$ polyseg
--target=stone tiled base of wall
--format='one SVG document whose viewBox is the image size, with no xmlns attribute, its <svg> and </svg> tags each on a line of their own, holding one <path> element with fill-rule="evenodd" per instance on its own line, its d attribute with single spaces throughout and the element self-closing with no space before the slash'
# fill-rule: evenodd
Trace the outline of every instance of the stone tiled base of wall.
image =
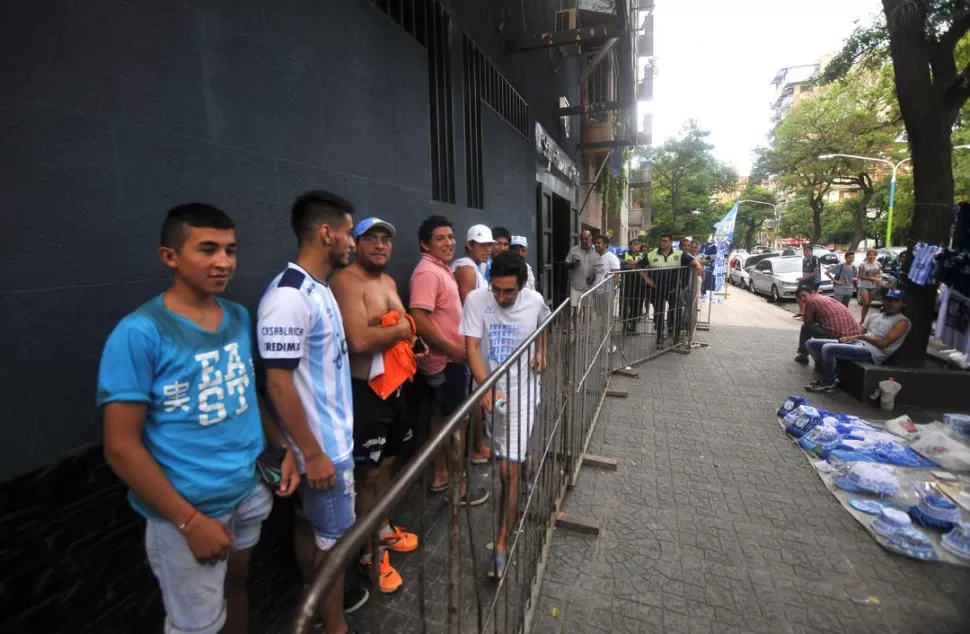
<svg viewBox="0 0 970 634">
<path fill-rule="evenodd" d="M 100 446 L 80 451 L 56 464 L 0 484 L 0 631 L 5 633 L 40 632 L 117 634 L 161 632 L 164 615 L 158 587 L 146 561 L 143 544 L 145 522 L 128 506 L 125 488 L 105 464 Z M 250 578 L 250 611 L 254 631 L 266 631 L 289 619 L 300 585 L 291 549 L 292 502 L 278 499 L 272 515 L 264 526 L 262 538 L 255 551 Z"/>
</svg>

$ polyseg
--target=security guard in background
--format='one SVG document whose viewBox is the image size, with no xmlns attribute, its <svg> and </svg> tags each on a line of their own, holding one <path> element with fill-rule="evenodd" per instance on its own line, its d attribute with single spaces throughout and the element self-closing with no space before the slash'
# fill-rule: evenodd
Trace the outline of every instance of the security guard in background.
<svg viewBox="0 0 970 634">
<path fill-rule="evenodd" d="M 654 321 L 658 346 L 663 345 L 665 318 L 668 307 L 672 318 L 665 324 L 673 337 L 674 346 L 678 344 L 682 325 L 686 324 L 684 310 L 688 302 L 691 277 L 687 270 L 687 266 L 693 268 L 696 274 L 703 274 L 703 266 L 689 254 L 673 248 L 672 234 L 664 233 L 660 235 L 660 246 L 647 252 L 640 260 L 638 268 L 647 270 L 640 273 L 650 291 L 650 297 L 654 312 Z"/>
<path fill-rule="evenodd" d="M 622 275 L 621 291 L 622 295 L 622 317 L 624 334 L 637 335 L 637 326 L 644 311 L 644 302 L 646 298 L 646 285 L 642 277 L 635 273 L 627 273 Z M 640 260 L 643 245 L 637 237 L 629 242 L 629 249 L 624 256 L 621 266 L 623 270 L 629 270 L 637 268 L 637 264 Z"/>
</svg>

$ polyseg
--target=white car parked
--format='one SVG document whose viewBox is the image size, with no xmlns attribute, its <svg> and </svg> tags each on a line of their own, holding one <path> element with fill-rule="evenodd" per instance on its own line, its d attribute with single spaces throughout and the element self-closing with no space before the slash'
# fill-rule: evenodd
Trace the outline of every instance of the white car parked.
<svg viewBox="0 0 970 634">
<path fill-rule="evenodd" d="M 802 257 L 776 257 L 763 260 L 757 263 L 754 267 L 749 269 L 752 290 L 757 294 L 766 294 L 772 302 L 778 302 L 784 299 L 794 299 L 799 280 L 802 276 Z M 832 281 L 824 277 L 817 292 L 832 293 L 834 288 Z"/>
</svg>

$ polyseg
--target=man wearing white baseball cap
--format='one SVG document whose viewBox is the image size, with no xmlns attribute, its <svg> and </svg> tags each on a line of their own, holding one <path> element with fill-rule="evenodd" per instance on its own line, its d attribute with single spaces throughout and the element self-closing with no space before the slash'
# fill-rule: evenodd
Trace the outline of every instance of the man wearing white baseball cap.
<svg viewBox="0 0 970 634">
<path fill-rule="evenodd" d="M 510 242 L 510 249 L 525 259 L 527 258 L 528 252 L 528 242 L 526 236 L 517 236 L 513 235 Z M 536 283 L 534 273 L 530 264 L 526 261 L 527 271 L 527 279 L 525 288 L 535 290 Z"/>
<path fill-rule="evenodd" d="M 459 286 L 459 295 L 463 304 L 468 293 L 479 288 L 487 288 L 488 284 L 484 275 L 484 267 L 491 254 L 491 249 L 495 243 L 490 227 L 478 224 L 469 228 L 466 235 L 466 256 L 456 259 L 451 266 Z"/>
<path fill-rule="evenodd" d="M 468 294 L 477 289 L 490 288 L 485 276 L 486 264 L 490 257 L 492 248 L 495 243 L 491 229 L 485 225 L 478 224 L 470 227 L 466 234 L 466 256 L 455 260 L 451 265 L 458 285 L 460 298 L 463 305 Z M 491 453 L 485 442 L 481 410 L 477 407 L 473 411 L 473 421 L 471 438 L 472 446 L 472 454 L 471 459 L 473 464 L 486 464 L 491 457 Z"/>
</svg>

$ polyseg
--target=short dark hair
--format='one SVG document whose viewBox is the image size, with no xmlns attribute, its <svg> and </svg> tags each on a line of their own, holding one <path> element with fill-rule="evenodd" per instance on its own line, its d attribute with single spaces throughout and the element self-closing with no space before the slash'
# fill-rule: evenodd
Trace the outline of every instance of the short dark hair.
<svg viewBox="0 0 970 634">
<path fill-rule="evenodd" d="M 313 236 L 320 226 L 325 224 L 333 226 L 344 220 L 344 215 L 354 215 L 354 207 L 350 202 L 336 194 L 323 190 L 313 190 L 305 193 L 298 197 L 293 204 L 291 211 L 291 226 L 297 238 L 299 244 L 304 244 L 312 240 Z"/>
<path fill-rule="evenodd" d="M 802 246 L 803 251 L 804 250 L 813 250 L 813 248 L 811 245 L 807 244 L 806 244 Z"/>
<path fill-rule="evenodd" d="M 815 292 L 814 286 L 808 285 L 800 285 L 796 288 L 795 295 L 797 297 L 799 293 L 804 292 L 811 294 Z"/>
<path fill-rule="evenodd" d="M 504 238 L 511 241 L 511 234 L 509 230 L 505 227 L 497 226 L 492 229 L 493 239 Z"/>
<path fill-rule="evenodd" d="M 671 233 L 667 232 L 663 232 L 657 237 L 660 239 L 667 238 L 672 240 L 673 239 L 673 235 Z"/>
<path fill-rule="evenodd" d="M 608 235 L 606 234 L 601 234 L 596 236 L 593 241 L 598 240 L 602 240 L 604 244 L 610 244 L 610 240 Z"/>
<path fill-rule="evenodd" d="M 519 289 L 524 288 L 527 278 L 527 267 L 524 258 L 517 253 L 510 250 L 502 253 L 494 257 L 490 272 L 491 278 L 515 276 Z"/>
<path fill-rule="evenodd" d="M 430 244 L 434 231 L 439 228 L 444 227 L 453 228 L 453 225 L 449 219 L 441 215 L 433 215 L 426 218 L 419 226 L 418 231 L 419 243 L 426 243 Z"/>
<path fill-rule="evenodd" d="M 230 217 L 223 211 L 211 205 L 200 203 L 190 203 L 180 205 L 170 209 L 162 226 L 160 243 L 162 247 L 172 248 L 178 251 L 183 246 L 188 236 L 190 228 L 207 228 L 223 230 L 234 230 L 235 226 Z"/>
</svg>

